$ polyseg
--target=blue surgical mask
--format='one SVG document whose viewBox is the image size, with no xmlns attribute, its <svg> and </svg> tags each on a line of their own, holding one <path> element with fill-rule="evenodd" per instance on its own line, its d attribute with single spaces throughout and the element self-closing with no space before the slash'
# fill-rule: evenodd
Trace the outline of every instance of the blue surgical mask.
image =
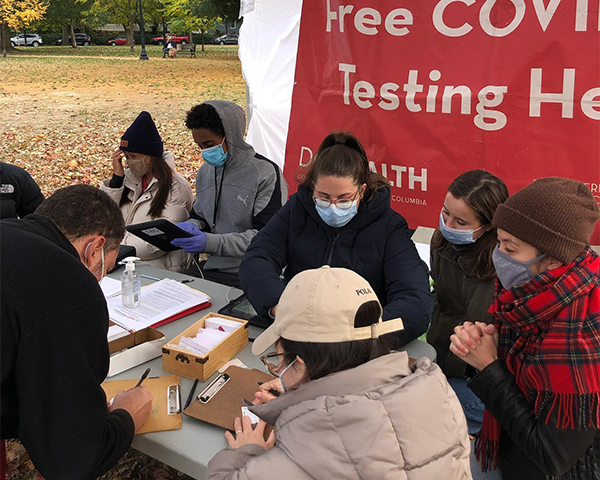
<svg viewBox="0 0 600 480">
<path fill-rule="evenodd" d="M 335 204 L 332 204 L 328 207 L 323 207 L 315 203 L 315 207 L 319 215 L 324 222 L 331 227 L 336 228 L 343 227 L 351 221 L 357 213 L 358 205 L 358 199 L 355 199 L 352 203 L 351 207 L 347 209 L 338 208 Z"/>
<path fill-rule="evenodd" d="M 297 359 L 296 357 L 290 364 L 284 368 L 282 372 L 278 374 L 278 378 L 280 379 L 283 389 L 284 393 L 287 392 L 287 389 L 285 385 L 283 380 L 283 376 L 288 369 L 289 369 L 296 363 Z"/>
<path fill-rule="evenodd" d="M 498 244 L 493 251 L 493 261 L 497 275 L 502 285 L 506 290 L 510 290 L 512 287 L 521 285 L 529 281 L 535 276 L 530 267 L 543 259 L 547 254 L 543 254 L 527 262 L 523 262 L 516 260 L 500 250 Z"/>
<path fill-rule="evenodd" d="M 443 215 L 444 214 L 440 213 L 440 218 L 439 227 L 440 231 L 445 239 L 452 244 L 458 245 L 462 245 L 471 244 L 478 240 L 473 238 L 473 234 L 482 228 L 482 226 L 475 230 L 469 229 L 458 229 L 452 228 L 447 226 L 444 221 Z"/>
<path fill-rule="evenodd" d="M 216 167 L 222 166 L 224 164 L 227 157 L 227 153 L 223 149 L 223 144 L 225 140 L 224 137 L 221 144 L 213 147 L 201 150 L 203 159 L 210 165 Z"/>
</svg>

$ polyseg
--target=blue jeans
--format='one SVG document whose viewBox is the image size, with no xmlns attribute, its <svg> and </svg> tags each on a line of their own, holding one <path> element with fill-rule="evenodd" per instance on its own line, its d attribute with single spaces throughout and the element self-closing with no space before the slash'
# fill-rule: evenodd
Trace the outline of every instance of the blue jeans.
<svg viewBox="0 0 600 480">
<path fill-rule="evenodd" d="M 448 382 L 455 392 L 460 402 L 466 417 L 469 435 L 475 434 L 481 430 L 484 408 L 484 404 L 471 390 L 467 385 L 467 380 L 458 378 L 448 378 Z"/>
</svg>

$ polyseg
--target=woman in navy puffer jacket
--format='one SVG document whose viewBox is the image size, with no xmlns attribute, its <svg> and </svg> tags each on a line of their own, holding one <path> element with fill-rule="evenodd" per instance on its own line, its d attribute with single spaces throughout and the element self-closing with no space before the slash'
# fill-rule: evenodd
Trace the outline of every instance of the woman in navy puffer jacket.
<svg viewBox="0 0 600 480">
<path fill-rule="evenodd" d="M 383 319 L 403 318 L 405 329 L 394 336 L 391 347 L 396 347 L 415 339 L 427 330 L 433 307 L 433 300 L 430 295 L 427 268 L 421 260 L 410 237 L 407 223 L 403 217 L 391 208 L 389 183 L 383 176 L 370 172 L 369 165 L 364 149 L 358 140 L 349 133 L 331 133 L 322 142 L 304 182 L 290 199 L 254 238 L 243 259 L 239 273 L 242 287 L 258 314 L 265 318 L 276 315 L 276 307 L 287 282 L 299 272 L 327 265 L 351 269 L 367 280 L 373 288 L 384 308 Z M 284 282 L 279 279 L 285 267 Z"/>
</svg>

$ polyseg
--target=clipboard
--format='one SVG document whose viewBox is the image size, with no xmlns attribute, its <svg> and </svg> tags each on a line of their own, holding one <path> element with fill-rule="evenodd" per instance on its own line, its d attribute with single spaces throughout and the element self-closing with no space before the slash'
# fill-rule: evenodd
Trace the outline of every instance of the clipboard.
<svg viewBox="0 0 600 480">
<path fill-rule="evenodd" d="M 234 422 L 236 417 L 241 417 L 242 398 L 253 400 L 255 392 L 259 389 L 258 382 L 267 382 L 275 378 L 267 373 L 257 369 L 248 369 L 230 365 L 223 373 L 229 376 L 229 380 L 207 399 L 200 400 L 203 391 L 195 397 L 184 411 L 186 415 L 227 430 L 234 431 Z M 267 436 L 271 429 L 267 428 L 264 432 Z"/>
<path fill-rule="evenodd" d="M 144 381 L 143 385 L 149 390 L 153 397 L 152 410 L 148 419 L 136 434 L 182 429 L 182 420 L 180 390 L 180 378 L 177 376 L 165 376 L 163 377 L 149 378 Z M 101 385 L 105 392 L 108 400 L 114 397 L 119 390 L 127 390 L 134 387 L 139 379 L 132 379 L 130 380 L 106 381 Z"/>
<path fill-rule="evenodd" d="M 130 233 L 153 245 L 163 251 L 168 252 L 180 249 L 180 247 L 173 246 L 171 243 L 172 240 L 178 238 L 186 238 L 194 236 L 166 219 L 159 219 L 127 226 L 126 230 Z"/>
</svg>

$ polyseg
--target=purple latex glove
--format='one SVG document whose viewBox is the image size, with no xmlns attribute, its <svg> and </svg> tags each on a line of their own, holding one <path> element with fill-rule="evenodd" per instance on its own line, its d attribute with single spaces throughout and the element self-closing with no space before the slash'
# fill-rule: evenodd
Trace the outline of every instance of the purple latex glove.
<svg viewBox="0 0 600 480">
<path fill-rule="evenodd" d="M 183 222 L 177 224 L 178 227 L 194 236 L 190 237 L 183 237 L 172 240 L 171 244 L 179 248 L 181 248 L 188 253 L 202 253 L 206 247 L 207 237 L 205 233 L 200 230 L 193 224 L 189 222 Z"/>
</svg>

